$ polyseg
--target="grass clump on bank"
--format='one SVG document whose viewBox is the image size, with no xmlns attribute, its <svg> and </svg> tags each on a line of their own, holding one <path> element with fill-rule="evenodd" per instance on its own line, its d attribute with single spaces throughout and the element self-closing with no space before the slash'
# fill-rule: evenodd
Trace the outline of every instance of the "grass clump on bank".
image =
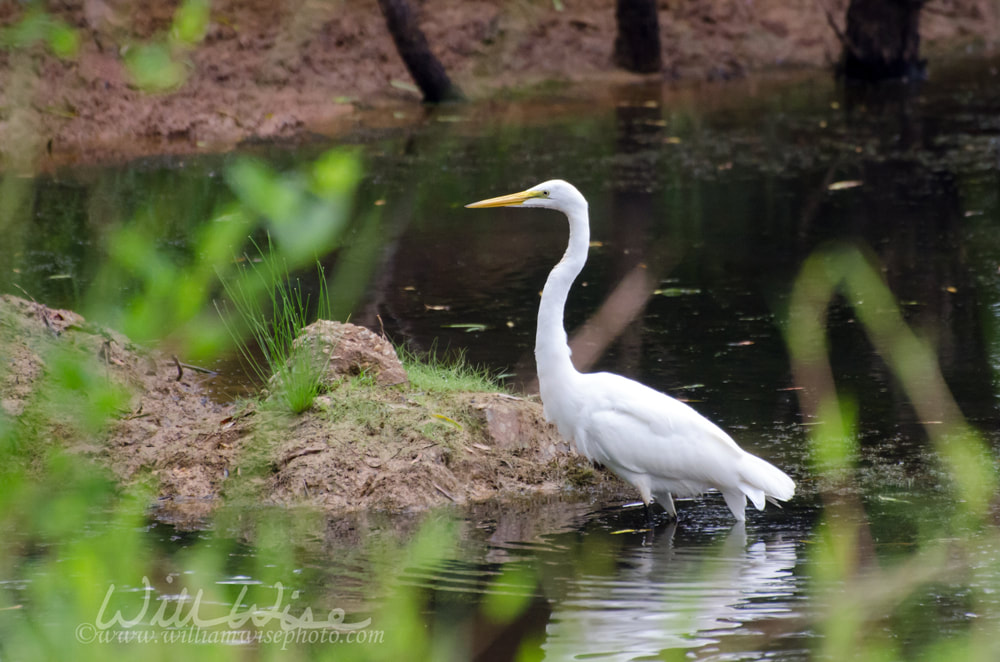
<svg viewBox="0 0 1000 662">
<path fill-rule="evenodd" d="M 436 346 L 422 356 L 403 347 L 397 347 L 397 351 L 409 379 L 412 388 L 417 391 L 440 392 L 487 392 L 496 393 L 505 391 L 497 375 L 485 367 L 469 363 L 464 351 L 459 351 L 448 357 L 439 356 Z"/>
<path fill-rule="evenodd" d="M 482 425 L 467 402 L 478 394 L 501 392 L 501 387 L 489 379 L 488 375 L 463 363 L 456 362 L 435 365 L 409 355 L 404 361 L 411 384 L 391 387 L 379 386 L 370 374 L 346 377 L 334 388 L 316 399 L 316 408 L 320 410 L 330 438 L 342 440 L 361 447 L 385 447 L 408 440 L 424 440 L 450 450 L 466 444 L 481 433 Z"/>
<path fill-rule="evenodd" d="M 311 319 L 312 313 L 310 295 L 304 295 L 301 280 L 291 278 L 286 262 L 269 248 L 265 250 L 254 243 L 260 258 L 246 260 L 239 270 L 239 277 L 230 280 L 222 279 L 225 290 L 237 313 L 237 321 L 222 316 L 245 365 L 256 379 L 269 385 L 277 399 L 288 411 L 298 414 L 310 408 L 320 391 L 320 380 L 326 365 L 320 358 L 307 351 L 293 351 L 293 343 Z M 315 303 L 315 317 L 329 318 L 331 308 L 324 270 L 317 261 L 319 291 Z"/>
</svg>

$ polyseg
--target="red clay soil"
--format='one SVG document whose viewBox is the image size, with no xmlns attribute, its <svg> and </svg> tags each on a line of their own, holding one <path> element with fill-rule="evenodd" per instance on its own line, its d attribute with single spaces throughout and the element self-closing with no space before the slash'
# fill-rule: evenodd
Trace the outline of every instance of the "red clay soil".
<svg viewBox="0 0 1000 662">
<path fill-rule="evenodd" d="M 132 3 L 127 0 L 66 0 L 49 2 L 50 12 L 79 30 L 81 45 L 77 57 L 61 61 L 38 44 L 26 50 L 0 50 L 0 144 L 4 168 L 35 169 L 57 162 L 122 158 L 148 153 L 224 150 L 247 138 L 286 138 L 316 131 L 330 133 L 352 126 L 369 109 L 419 104 L 420 100 L 393 46 L 375 2 L 215 0 L 206 37 L 196 48 L 174 54 L 188 72 L 185 81 L 172 91 L 152 95 L 138 90 L 129 78 L 121 56 L 129 45 L 165 37 L 178 2 L 166 0 Z M 552 80 L 574 82 L 634 79 L 613 67 L 614 0 L 536 0 L 529 2 L 414 0 L 429 42 L 457 84 L 473 99 L 502 96 L 504 91 Z M 659 2 L 665 79 L 696 80 L 725 79 L 773 69 L 831 66 L 841 50 L 830 21 L 843 26 L 846 0 L 683 0 Z M 995 0 L 931 0 L 922 14 L 922 32 L 926 49 L 993 48 L 1000 30 L 1000 4 Z M 24 10 L 23 3 L 1 3 L 0 25 L 14 24 Z"/>
</svg>

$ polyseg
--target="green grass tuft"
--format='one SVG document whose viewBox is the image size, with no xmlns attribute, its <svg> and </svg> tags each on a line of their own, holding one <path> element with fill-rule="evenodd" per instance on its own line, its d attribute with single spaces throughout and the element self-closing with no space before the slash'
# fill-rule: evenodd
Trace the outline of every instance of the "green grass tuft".
<svg viewBox="0 0 1000 662">
<path fill-rule="evenodd" d="M 505 390 L 499 380 L 498 376 L 485 367 L 468 363 L 464 351 L 457 352 L 448 357 L 440 357 L 435 347 L 424 355 L 418 355 L 405 348 L 397 347 L 397 352 L 406 371 L 412 388 L 417 391 L 438 392 L 501 392 Z"/>
<path fill-rule="evenodd" d="M 226 293 L 235 308 L 240 327 L 228 315 L 222 315 L 247 367 L 262 382 L 270 384 L 273 399 L 293 413 L 298 414 L 310 408 L 320 390 L 320 381 L 326 366 L 322 360 L 305 350 L 293 350 L 294 340 L 311 319 L 309 297 L 303 295 L 300 281 L 296 279 L 293 284 L 286 263 L 271 250 L 265 250 L 254 244 L 259 254 L 259 260 L 247 260 L 236 279 L 223 280 Z M 317 299 L 316 317 L 329 318 L 330 304 L 323 267 L 318 264 L 320 290 Z"/>
</svg>

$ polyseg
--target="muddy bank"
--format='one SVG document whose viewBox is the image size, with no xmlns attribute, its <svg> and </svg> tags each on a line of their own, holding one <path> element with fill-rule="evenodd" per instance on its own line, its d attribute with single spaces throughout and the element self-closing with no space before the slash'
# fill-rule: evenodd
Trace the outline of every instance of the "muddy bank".
<svg viewBox="0 0 1000 662">
<path fill-rule="evenodd" d="M 305 413 L 293 416 L 267 400 L 233 404 L 214 403 L 204 387 L 205 377 L 167 357 L 136 346 L 119 333 L 89 325 L 81 316 L 7 295 L 0 297 L 0 353 L 6 358 L 0 378 L 0 403 L 5 414 L 20 421 L 18 434 L 32 443 L 31 453 L 39 454 L 58 445 L 108 468 L 121 482 L 151 481 L 158 491 L 157 516 L 182 523 L 197 521 L 225 501 L 246 505 L 312 505 L 334 515 L 358 510 L 413 511 L 448 503 L 466 504 L 505 495 L 548 493 L 615 480 L 594 472 L 543 419 L 539 402 L 502 393 L 427 392 L 405 384 L 383 386 L 370 373 L 351 377 L 351 366 Z M 109 396 L 104 385 L 121 394 L 109 423 L 87 422 L 87 412 L 101 408 Z"/>
<path fill-rule="evenodd" d="M 46 167 L 65 162 L 124 159 L 141 154 L 227 149 L 247 138 L 292 138 L 313 132 L 334 133 L 368 123 L 393 122 L 393 108 L 419 109 L 419 99 L 385 29 L 376 3 L 359 1 L 270 3 L 257 0 L 226 0 L 212 3 L 211 19 L 203 42 L 174 56 L 184 66 L 184 80 L 174 89 L 153 95 L 138 91 L 124 66 L 123 55 L 131 45 L 161 38 L 168 32 L 177 3 L 167 0 L 135 4 L 116 0 L 89 0 L 51 4 L 50 11 L 80 32 L 80 48 L 75 58 L 60 60 L 38 45 L 23 51 L 0 51 L 0 147 L 9 163 L 25 168 Z M 503 98 L 510 89 L 522 90 L 540 82 L 634 81 L 639 79 L 615 69 L 611 61 L 615 25 L 613 0 L 525 3 L 428 0 L 418 4 L 428 41 L 457 84 L 472 98 Z M 714 0 L 695 3 L 661 3 L 660 16 L 665 71 L 653 77 L 684 81 L 723 80 L 777 68 L 830 67 L 841 50 L 829 19 L 843 26 L 847 0 L 790 3 L 779 0 Z M 987 0 L 929 1 L 921 17 L 925 50 L 993 47 L 1000 33 L 996 4 Z M 0 24 L 12 24 L 24 9 L 17 2 L 0 6 Z"/>
</svg>

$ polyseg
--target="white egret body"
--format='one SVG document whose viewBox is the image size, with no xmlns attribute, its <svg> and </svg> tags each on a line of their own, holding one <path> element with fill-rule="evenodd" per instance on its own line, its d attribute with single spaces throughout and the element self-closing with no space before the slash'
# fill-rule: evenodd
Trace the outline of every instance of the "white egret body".
<svg viewBox="0 0 1000 662">
<path fill-rule="evenodd" d="M 572 365 L 563 316 L 569 290 L 586 262 L 590 233 L 587 201 L 575 187 L 562 180 L 551 180 L 521 192 L 466 205 L 471 208 L 508 206 L 549 208 L 565 213 L 570 227 L 569 245 L 561 261 L 551 270 L 543 290 L 538 315 L 535 351 L 540 392 L 546 418 L 557 426 L 561 435 L 572 441 L 582 455 L 605 466 L 638 489 L 645 505 L 657 500 L 673 517 L 676 513 L 672 497 L 694 496 L 710 490 L 719 490 L 736 519 L 744 522 L 746 497 L 759 509 L 763 509 L 767 500 L 788 500 L 794 495 L 795 483 L 783 472 L 764 460 L 742 450 L 725 432 L 684 403 L 630 379 L 609 372 L 582 374 Z"/>
</svg>

